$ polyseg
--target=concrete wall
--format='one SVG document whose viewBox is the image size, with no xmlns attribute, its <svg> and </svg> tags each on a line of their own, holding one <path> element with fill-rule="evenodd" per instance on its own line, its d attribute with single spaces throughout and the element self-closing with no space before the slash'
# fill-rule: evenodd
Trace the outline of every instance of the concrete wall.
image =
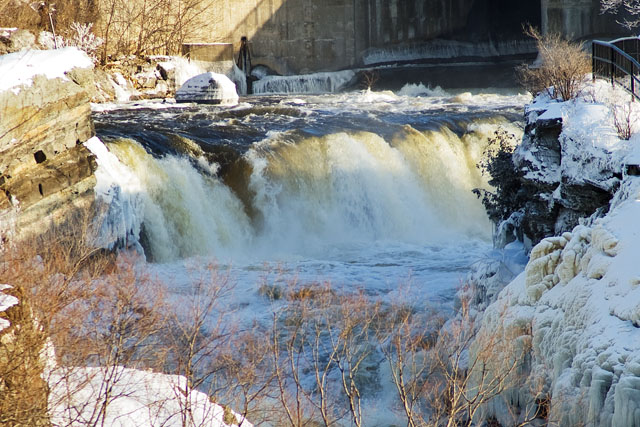
<svg viewBox="0 0 640 427">
<path fill-rule="evenodd" d="M 589 39 L 600 36 L 607 38 L 626 35 L 630 35 L 630 32 L 617 23 L 615 16 L 608 14 L 604 15 L 600 13 L 600 0 L 542 0 L 542 29 L 543 33 L 559 33 L 571 39 Z"/>
<path fill-rule="evenodd" d="M 189 42 L 218 42 L 233 43 L 237 55 L 240 38 L 245 35 L 249 38 L 254 64 L 264 64 L 283 74 L 295 74 L 319 71 L 335 70 L 358 65 L 364 52 L 368 49 L 420 43 L 436 38 L 461 38 L 474 41 L 481 39 L 493 39 L 505 28 L 516 28 L 516 32 L 521 32 L 521 23 L 526 21 L 540 22 L 539 0 L 527 0 L 527 6 L 511 0 L 214 0 L 211 19 L 214 28 L 207 34 L 201 34 Z"/>
</svg>

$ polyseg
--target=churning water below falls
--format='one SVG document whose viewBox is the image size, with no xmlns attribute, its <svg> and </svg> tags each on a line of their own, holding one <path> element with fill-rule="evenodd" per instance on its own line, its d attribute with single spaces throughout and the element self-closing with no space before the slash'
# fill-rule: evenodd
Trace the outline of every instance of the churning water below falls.
<svg viewBox="0 0 640 427">
<path fill-rule="evenodd" d="M 143 220 L 140 240 L 151 268 L 177 291 L 190 286 L 187 272 L 194 266 L 212 262 L 230 268 L 238 309 L 251 316 L 269 318 L 268 300 L 258 294 L 259 285 L 295 276 L 297 283 L 332 282 L 332 286 L 364 289 L 371 297 L 392 298 L 403 296 L 417 307 L 447 308 L 471 264 L 491 252 L 491 225 L 472 189 L 488 185 L 478 167 L 489 139 L 500 126 L 519 137 L 522 107 L 529 96 L 471 92 L 448 93 L 409 84 L 397 93 L 364 91 L 322 95 L 278 95 L 243 98 L 237 107 L 148 103 L 122 106 L 94 113 L 98 135 L 139 181 Z"/>
</svg>

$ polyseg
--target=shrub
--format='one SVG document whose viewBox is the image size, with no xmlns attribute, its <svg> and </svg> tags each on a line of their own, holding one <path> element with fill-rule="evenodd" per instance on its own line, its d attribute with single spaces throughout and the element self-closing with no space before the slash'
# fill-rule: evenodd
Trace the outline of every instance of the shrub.
<svg viewBox="0 0 640 427">
<path fill-rule="evenodd" d="M 515 136 L 503 129 L 499 129 L 494 132 L 494 137 L 489 138 L 489 143 L 484 154 L 484 160 L 477 165 L 483 175 L 487 174 L 491 177 L 488 182 L 494 188 L 494 192 L 477 188 L 473 191 L 481 200 L 490 219 L 497 224 L 507 219 L 510 215 L 521 207 L 519 192 L 521 186 L 519 173 L 512 161 L 512 155 L 516 145 Z"/>
<path fill-rule="evenodd" d="M 610 106 L 617 134 L 620 139 L 629 140 L 635 132 L 637 127 L 635 118 L 633 112 L 633 105 L 631 101 L 619 104 L 614 103 Z"/>
<path fill-rule="evenodd" d="M 551 98 L 556 99 L 568 100 L 579 96 L 584 87 L 585 77 L 591 70 L 591 62 L 588 54 L 582 48 L 581 44 L 568 41 L 558 34 L 541 35 L 537 30 L 532 27 L 525 28 L 525 34 L 535 39 L 538 48 L 540 65 L 536 67 L 531 67 L 524 64 L 518 68 L 518 74 L 522 85 L 535 96 L 541 92 L 546 92 Z"/>
</svg>

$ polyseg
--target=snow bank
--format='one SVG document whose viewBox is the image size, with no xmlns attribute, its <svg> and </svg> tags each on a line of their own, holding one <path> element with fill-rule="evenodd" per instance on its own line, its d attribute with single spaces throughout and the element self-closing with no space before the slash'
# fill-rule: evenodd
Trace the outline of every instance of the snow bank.
<svg viewBox="0 0 640 427">
<path fill-rule="evenodd" d="M 107 408 L 103 425 L 126 427 L 141 427 L 151 426 L 182 427 L 182 414 L 185 414 L 188 425 L 207 427 L 226 427 L 228 422 L 235 419 L 234 425 L 253 426 L 239 415 L 231 411 L 226 411 L 220 406 L 211 402 L 206 394 L 192 389 L 187 400 L 183 393 L 187 388 L 187 382 L 185 377 L 117 367 L 114 372 L 104 368 L 87 368 L 73 368 L 71 372 L 59 370 L 51 375 L 49 383 L 52 388 L 49 399 L 51 407 L 51 420 L 53 425 L 83 426 L 95 421 L 97 407 L 104 397 L 105 375 L 108 372 L 118 379 L 111 390 L 114 399 Z"/>
<path fill-rule="evenodd" d="M 12 89 L 16 95 L 19 91 L 18 86 L 27 85 L 31 85 L 33 78 L 37 75 L 45 75 L 48 79 L 59 78 L 66 79 L 65 74 L 74 68 L 93 68 L 93 62 L 85 53 L 78 49 L 73 47 L 68 47 L 57 50 L 27 50 L 0 56 L 0 91 Z"/>
<path fill-rule="evenodd" d="M 495 415 L 502 425 L 513 425 L 519 413 L 507 410 L 505 401 L 532 414 L 536 399 L 551 398 L 548 423 L 555 425 L 573 425 L 640 426 L 640 266 L 638 262 L 640 245 L 640 176 L 625 176 L 613 200 L 610 211 L 605 217 L 581 223 L 570 232 L 543 240 L 533 248 L 526 269 L 498 295 L 497 301 L 489 306 L 483 315 L 482 328 L 489 333 L 500 331 L 531 343 L 530 351 L 522 361 L 519 380 L 524 380 L 524 386 L 506 393 L 485 408 L 484 416 Z M 561 166 L 563 176 L 574 180 L 597 179 L 600 167 L 608 167 L 623 171 L 623 165 L 636 154 L 639 135 L 628 141 L 617 138 L 612 121 L 610 106 L 581 99 L 562 103 L 539 100 L 528 108 L 538 111 L 537 118 L 562 118 L 563 162 Z M 617 102 L 627 102 L 628 98 L 623 96 Z"/>
</svg>

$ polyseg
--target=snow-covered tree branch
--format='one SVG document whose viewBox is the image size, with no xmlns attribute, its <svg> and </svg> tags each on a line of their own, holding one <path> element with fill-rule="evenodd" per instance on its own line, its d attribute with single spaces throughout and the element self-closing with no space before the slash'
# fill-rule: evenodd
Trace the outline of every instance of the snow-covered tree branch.
<svg viewBox="0 0 640 427">
<path fill-rule="evenodd" d="M 631 29 L 640 26 L 640 0 L 601 0 L 601 12 L 606 13 L 617 14 L 621 12 L 629 16 L 616 21 L 626 28 Z"/>
</svg>

